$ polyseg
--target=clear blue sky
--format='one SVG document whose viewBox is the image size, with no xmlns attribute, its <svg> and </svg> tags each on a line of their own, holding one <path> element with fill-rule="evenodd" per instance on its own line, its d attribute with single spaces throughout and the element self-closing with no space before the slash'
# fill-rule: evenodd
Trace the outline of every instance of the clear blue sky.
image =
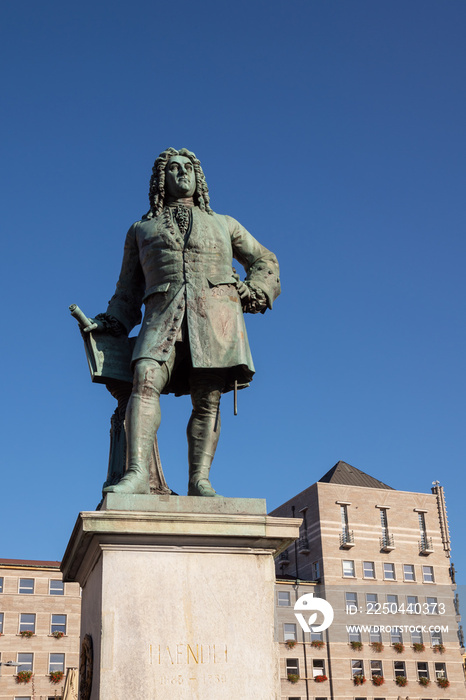
<svg viewBox="0 0 466 700">
<path fill-rule="evenodd" d="M 466 556 L 461 552 L 464 527 L 465 377 L 465 211 L 466 3 L 460 2 L 347 0 L 291 2 L 89 2 L 4 0 L 0 12 L 3 77 L 1 170 L 3 245 L 2 458 L 1 556 L 60 560 L 78 512 L 95 508 L 107 470 L 109 419 L 115 403 L 104 387 L 91 384 L 78 329 L 67 308 L 75 302 L 90 316 L 104 310 L 118 276 L 126 229 L 147 210 L 148 180 L 155 155 L 168 146 L 191 148 L 201 158 L 215 211 L 233 215 L 280 258 L 283 292 L 271 313 L 248 317 L 248 330 L 257 372 L 253 385 L 239 395 L 239 416 L 233 418 L 231 394 L 224 398 L 222 437 L 211 478 L 218 491 L 227 496 L 265 497 L 270 510 L 308 486 L 342 459 L 399 489 L 428 492 L 434 478 L 445 486 L 458 577 L 466 583 Z M 166 397 L 159 440 L 167 481 L 176 492 L 185 493 L 187 476 L 185 429 L 190 410 L 189 398 Z"/>
</svg>

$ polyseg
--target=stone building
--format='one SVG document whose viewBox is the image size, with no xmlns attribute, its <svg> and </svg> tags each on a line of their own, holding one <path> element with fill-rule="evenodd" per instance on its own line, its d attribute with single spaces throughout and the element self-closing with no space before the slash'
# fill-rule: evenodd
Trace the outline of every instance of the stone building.
<svg viewBox="0 0 466 700">
<path fill-rule="evenodd" d="M 450 539 L 443 490 L 437 482 L 430 493 L 415 493 L 396 490 L 344 462 L 339 462 L 319 481 L 274 510 L 271 515 L 303 518 L 300 539 L 277 558 L 276 633 L 280 649 L 281 699 L 287 700 L 466 700 L 466 691 L 461 653 L 464 649 L 453 567 L 450 560 Z M 331 603 L 335 619 L 327 630 L 312 634 L 303 632 L 293 610 L 296 599 L 310 591 Z"/>
<path fill-rule="evenodd" d="M 33 561 L 0 559 L 0 700 L 52 700 L 61 697 L 67 667 L 78 667 L 81 599 L 79 583 L 63 583 L 58 561 Z M 18 683 L 19 672 L 33 672 L 29 682 Z M 8 660 L 21 664 L 13 667 L 4 665 Z M 58 683 L 51 682 L 54 676 Z"/>
</svg>

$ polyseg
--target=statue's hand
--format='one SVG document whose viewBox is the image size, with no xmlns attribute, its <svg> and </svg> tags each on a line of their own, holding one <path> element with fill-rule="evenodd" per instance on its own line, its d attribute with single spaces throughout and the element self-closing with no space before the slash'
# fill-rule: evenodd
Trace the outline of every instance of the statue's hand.
<svg viewBox="0 0 466 700">
<path fill-rule="evenodd" d="M 90 324 L 87 326 L 81 329 L 83 333 L 98 332 L 103 332 L 106 330 L 105 325 L 100 319 L 96 318 L 89 318 Z"/>
<path fill-rule="evenodd" d="M 242 304 L 247 304 L 250 299 L 251 295 L 251 291 L 248 285 L 241 281 L 239 275 L 236 273 L 234 273 L 233 276 L 236 282 L 236 287 L 241 300 Z"/>
</svg>

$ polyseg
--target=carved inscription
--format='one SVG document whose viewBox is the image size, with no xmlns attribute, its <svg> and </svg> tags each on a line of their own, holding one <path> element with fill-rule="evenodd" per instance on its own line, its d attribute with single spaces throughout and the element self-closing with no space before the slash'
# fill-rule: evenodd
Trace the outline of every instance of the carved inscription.
<svg viewBox="0 0 466 700">
<path fill-rule="evenodd" d="M 210 644 L 200 643 L 179 643 L 170 645 L 160 644 L 150 645 L 149 652 L 150 665 L 175 666 L 179 666 L 215 664 L 224 664 L 228 663 L 228 651 L 227 644 L 221 643 Z"/>
</svg>

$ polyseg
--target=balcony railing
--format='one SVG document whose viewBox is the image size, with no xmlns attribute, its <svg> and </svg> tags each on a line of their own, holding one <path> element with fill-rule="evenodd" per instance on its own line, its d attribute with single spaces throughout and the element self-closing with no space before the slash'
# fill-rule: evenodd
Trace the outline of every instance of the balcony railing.
<svg viewBox="0 0 466 700">
<path fill-rule="evenodd" d="M 421 554 L 425 554 L 425 555 L 433 553 L 433 547 L 432 538 L 431 538 L 425 537 L 427 538 L 422 538 L 420 542 L 419 543 L 419 551 Z"/>
<path fill-rule="evenodd" d="M 354 535 L 353 531 L 348 530 L 340 534 L 340 547 L 345 549 L 349 549 L 353 547 L 354 545 Z"/>
<path fill-rule="evenodd" d="M 383 535 L 380 539 L 380 546 L 381 550 L 385 552 L 389 552 L 395 549 L 394 539 L 393 535 L 387 534 L 388 535 Z"/>
<path fill-rule="evenodd" d="M 309 542 L 307 537 L 302 535 L 299 539 L 299 549 L 301 554 L 307 555 L 310 553 Z"/>
<path fill-rule="evenodd" d="M 282 553 L 281 553 L 278 558 L 278 563 L 280 567 L 285 567 L 289 565 L 290 563 L 289 557 L 286 551 Z"/>
</svg>

